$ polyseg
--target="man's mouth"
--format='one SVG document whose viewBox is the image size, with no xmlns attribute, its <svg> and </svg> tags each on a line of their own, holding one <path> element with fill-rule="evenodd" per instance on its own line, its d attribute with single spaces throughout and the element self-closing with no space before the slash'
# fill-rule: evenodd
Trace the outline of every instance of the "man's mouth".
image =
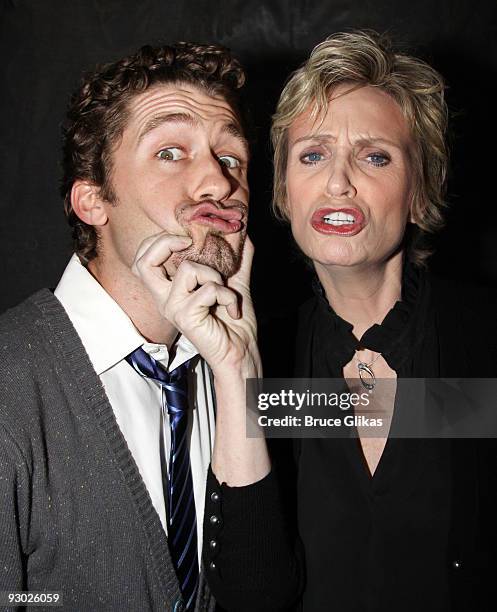
<svg viewBox="0 0 497 612">
<path fill-rule="evenodd" d="M 242 211 L 236 207 L 219 208 L 215 204 L 208 202 L 196 205 L 193 209 L 192 213 L 187 220 L 188 223 L 194 223 L 206 226 L 226 234 L 239 232 L 242 227 L 243 215 Z"/>
<path fill-rule="evenodd" d="M 311 224 L 314 230 L 323 234 L 335 234 L 348 236 L 352 236 L 360 232 L 365 225 L 365 218 L 363 213 L 359 209 L 347 208 L 336 209 L 330 208 L 321 208 L 316 210 L 311 219 Z"/>
</svg>

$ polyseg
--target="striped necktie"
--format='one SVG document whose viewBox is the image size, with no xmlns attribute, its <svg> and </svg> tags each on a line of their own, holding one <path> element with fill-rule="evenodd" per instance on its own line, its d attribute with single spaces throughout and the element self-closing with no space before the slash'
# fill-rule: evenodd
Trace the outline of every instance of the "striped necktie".
<svg viewBox="0 0 497 612">
<path fill-rule="evenodd" d="M 171 437 L 171 445 L 169 457 L 169 475 L 166 486 L 167 493 L 166 497 L 169 547 L 187 611 L 194 608 L 199 576 L 198 567 L 196 514 L 189 451 L 187 441 L 188 407 L 187 372 L 190 361 L 184 363 L 169 373 L 145 351 L 140 347 L 125 358 L 141 376 L 157 381 L 162 389 L 162 409 L 168 411 Z"/>
</svg>

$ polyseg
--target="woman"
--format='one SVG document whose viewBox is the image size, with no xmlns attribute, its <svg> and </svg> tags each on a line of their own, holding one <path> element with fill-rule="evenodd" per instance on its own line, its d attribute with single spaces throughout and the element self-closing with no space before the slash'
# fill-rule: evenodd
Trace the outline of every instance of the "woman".
<svg viewBox="0 0 497 612">
<path fill-rule="evenodd" d="M 290 221 L 294 238 L 317 272 L 316 295 L 299 313 L 295 375 L 299 377 L 356 379 L 367 388 L 380 379 L 496 376 L 497 367 L 488 349 L 496 337 L 490 310 L 484 313 L 487 298 L 474 307 L 474 296 L 452 290 L 429 275 L 423 265 L 429 254 L 422 238 L 441 227 L 447 159 L 445 136 L 447 113 L 441 76 L 421 60 L 393 52 L 385 40 L 370 32 L 335 34 L 314 49 L 308 61 L 294 73 L 280 97 L 272 132 L 275 155 L 275 203 L 277 212 Z M 204 559 L 209 565 L 212 590 L 222 605 L 234 610 L 276 610 L 302 595 L 303 611 L 477 610 L 488 609 L 487 580 L 495 566 L 495 551 L 488 548 L 482 495 L 494 493 L 479 468 L 487 450 L 482 442 L 368 437 L 359 432 L 359 439 L 304 439 L 295 444 L 296 542 L 294 546 L 287 499 L 283 505 L 277 492 L 276 470 L 251 485 L 225 479 L 222 461 L 213 462 L 207 494 Z M 288 482 L 290 460 L 278 457 Z M 485 326 L 485 334 L 473 334 L 477 319 Z M 281 342 L 271 335 L 271 345 L 283 353 Z M 391 414 L 394 408 L 393 398 L 381 407 Z M 265 361 L 274 364 L 279 357 L 269 354 Z M 269 371 L 284 375 L 280 368 Z"/>
</svg>

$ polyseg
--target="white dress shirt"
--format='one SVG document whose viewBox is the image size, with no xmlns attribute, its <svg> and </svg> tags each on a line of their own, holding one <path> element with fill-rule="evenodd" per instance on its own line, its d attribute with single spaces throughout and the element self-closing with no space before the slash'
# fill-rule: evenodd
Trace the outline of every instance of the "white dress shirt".
<svg viewBox="0 0 497 612">
<path fill-rule="evenodd" d="M 73 254 L 55 291 L 55 295 L 64 307 L 82 342 L 97 374 L 102 382 L 119 426 L 135 461 L 166 533 L 167 526 L 160 453 L 161 419 L 161 387 L 157 382 L 140 376 L 124 358 L 140 346 L 169 371 L 173 370 L 184 362 L 199 354 L 194 346 L 182 335 L 178 338 L 173 360 L 170 364 L 167 346 L 147 343 L 134 326 L 129 317 L 82 264 L 77 256 Z M 197 520 L 199 563 L 201 559 L 203 518 L 206 478 L 214 441 L 215 422 L 214 403 L 209 370 L 205 362 L 201 358 L 189 379 L 189 389 L 195 389 L 197 393 L 189 393 L 194 416 L 191 421 L 190 455 Z M 166 462 L 169 462 L 170 436 L 166 434 L 165 445 Z M 168 421 L 163 429 L 169 433 Z"/>
</svg>

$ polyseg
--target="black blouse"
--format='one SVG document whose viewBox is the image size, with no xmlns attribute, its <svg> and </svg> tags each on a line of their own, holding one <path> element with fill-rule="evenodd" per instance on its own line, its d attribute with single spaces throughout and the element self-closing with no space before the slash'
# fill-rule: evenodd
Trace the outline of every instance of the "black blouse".
<svg viewBox="0 0 497 612">
<path fill-rule="evenodd" d="M 307 581 L 303 599 L 303 610 L 318 611 L 334 604 L 343 612 L 406 610 L 442 611 L 449 609 L 448 565 L 457 561 L 448 554 L 452 489 L 450 445 L 446 440 L 393 439 L 389 438 L 377 469 L 372 478 L 358 439 L 305 439 L 298 442 L 298 526 L 304 549 Z M 329 305 L 320 287 L 317 296 L 301 313 L 297 349 L 297 377 L 342 377 L 342 369 L 353 357 L 356 349 L 365 348 L 381 353 L 398 377 L 435 377 L 440 375 L 440 362 L 437 347 L 438 333 L 426 275 L 408 266 L 404 272 L 402 300 L 396 303 L 380 325 L 372 325 L 359 341 L 352 335 L 352 325 L 339 317 Z"/>
<path fill-rule="evenodd" d="M 303 591 L 299 606 L 306 612 L 329 610 L 356 612 L 488 610 L 490 577 L 495 569 L 495 527 L 491 518 L 495 508 L 495 442 L 491 441 L 388 439 L 377 470 L 371 477 L 358 439 L 298 439 L 290 455 L 287 445 L 278 440 L 273 444 L 274 470 L 265 480 L 250 486 L 232 490 L 209 476 L 208 491 L 216 489 L 222 500 L 222 526 L 209 535 L 219 543 L 215 554 L 207 550 L 206 561 L 216 565 L 208 574 L 215 596 L 233 610 L 278 610 Z M 447 285 L 408 265 L 404 271 L 402 296 L 380 325 L 372 325 L 359 341 L 352 335 L 352 326 L 334 312 L 318 286 L 317 295 L 302 307 L 298 320 L 295 375 L 299 377 L 341 377 L 343 366 L 350 361 L 359 346 L 381 353 L 398 377 L 446 377 L 497 376 L 496 326 L 477 336 L 471 333 L 476 314 L 471 305 Z M 267 352 L 264 372 L 284 375 Z M 256 508 L 258 520 L 236 517 Z M 206 528 L 209 533 L 208 514 L 214 510 L 206 500 Z M 271 347 L 281 345 L 273 328 Z M 243 525 L 252 522 L 250 531 Z"/>
</svg>

